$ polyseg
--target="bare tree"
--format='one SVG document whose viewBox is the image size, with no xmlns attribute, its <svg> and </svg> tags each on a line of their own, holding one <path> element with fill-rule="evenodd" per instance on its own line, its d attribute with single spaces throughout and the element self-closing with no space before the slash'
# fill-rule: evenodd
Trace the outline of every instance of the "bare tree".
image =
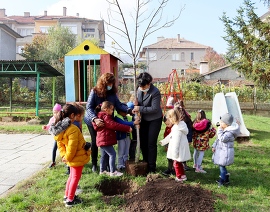
<svg viewBox="0 0 270 212">
<path fill-rule="evenodd" d="M 179 11 L 176 15 L 175 13 L 172 18 L 164 18 L 164 11 L 168 5 L 171 0 L 143 0 L 125 1 L 131 4 L 135 1 L 135 6 L 132 12 L 128 13 L 120 2 L 120 0 L 106 0 L 109 4 L 107 21 L 102 18 L 107 27 L 106 35 L 112 39 L 114 44 L 116 51 L 124 53 L 130 56 L 133 62 L 134 74 L 134 92 L 136 92 L 136 63 L 138 59 L 140 51 L 144 42 L 147 37 L 161 29 L 171 27 L 180 16 L 181 13 L 184 8 L 179 6 Z M 140 148 L 138 139 L 137 146 L 137 152 L 135 161 L 138 162 L 139 160 L 139 156 L 138 152 Z M 124 42 L 128 42 L 129 49 L 126 49 L 123 44 Z M 130 17 L 132 20 L 132 24 L 127 24 Z M 121 39 L 116 39 L 117 35 L 121 37 Z M 137 136 L 139 131 L 137 127 Z"/>
<path fill-rule="evenodd" d="M 132 59 L 134 68 L 136 68 L 136 64 L 141 49 L 144 42 L 147 37 L 161 29 L 171 27 L 179 17 L 184 7 L 179 7 L 179 13 L 174 16 L 170 19 L 166 18 L 165 21 L 163 15 L 164 10 L 168 4 L 172 0 L 162 0 L 154 3 L 155 7 L 153 8 L 148 8 L 149 5 L 155 1 L 151 0 L 136 0 L 136 5 L 132 12 L 126 15 L 125 10 L 121 5 L 119 0 L 105 0 L 109 3 L 108 14 L 108 20 L 103 19 L 105 24 L 107 25 L 107 29 L 106 36 L 110 37 L 113 40 L 115 49 L 120 52 L 129 55 Z M 128 42 L 130 49 L 126 49 L 123 44 L 123 42 Z M 133 22 L 132 24 L 128 24 L 127 21 L 131 17 Z M 116 35 L 121 37 L 120 40 L 116 38 Z"/>
</svg>

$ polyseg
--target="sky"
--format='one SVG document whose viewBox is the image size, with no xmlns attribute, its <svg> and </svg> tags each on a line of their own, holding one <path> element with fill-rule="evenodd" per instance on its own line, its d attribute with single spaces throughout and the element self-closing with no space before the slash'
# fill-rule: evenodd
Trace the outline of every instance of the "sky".
<svg viewBox="0 0 270 212">
<path fill-rule="evenodd" d="M 159 30 L 148 36 L 143 43 L 142 47 L 158 42 L 157 41 L 157 37 L 176 38 L 179 33 L 182 38 L 211 47 L 219 53 L 226 53 L 227 45 L 221 36 L 225 36 L 223 23 L 219 19 L 224 11 L 231 19 L 237 16 L 237 10 L 243 4 L 244 0 L 170 0 L 166 8 L 163 12 L 162 20 L 169 20 L 175 17 L 182 8 L 181 14 L 172 27 Z M 102 16 L 105 20 L 107 17 L 107 11 L 108 5 L 106 0 L 22 0 L 0 0 L 0 8 L 6 9 L 6 16 L 17 15 L 24 15 L 24 12 L 30 12 L 30 15 L 43 15 L 46 10 L 48 15 L 63 15 L 63 7 L 67 7 L 67 15 L 75 16 L 78 12 L 80 17 L 100 20 Z M 132 4 L 136 0 L 119 0 L 122 5 L 123 12 L 128 15 L 127 22 L 130 27 L 134 26 L 134 23 L 129 15 L 134 8 Z M 267 12 L 268 8 L 259 0 L 254 0 L 256 9 L 255 11 L 258 16 L 261 16 Z M 112 53 L 112 41 L 107 35 L 106 39 L 105 50 Z M 152 0 L 151 4 L 147 5 L 146 13 L 156 8 L 158 0 Z M 119 38 L 115 35 L 113 36 L 121 43 L 123 39 Z M 124 48 L 130 49 L 127 43 L 123 44 Z"/>
</svg>

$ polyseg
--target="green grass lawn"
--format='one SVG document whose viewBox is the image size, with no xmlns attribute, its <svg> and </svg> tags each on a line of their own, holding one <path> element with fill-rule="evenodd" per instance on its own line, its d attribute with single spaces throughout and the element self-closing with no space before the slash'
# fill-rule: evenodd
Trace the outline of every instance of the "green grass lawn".
<svg viewBox="0 0 270 212">
<path fill-rule="evenodd" d="M 247 115 L 243 115 L 246 126 L 250 132 L 251 136 L 249 141 L 239 143 L 235 142 L 235 163 L 227 167 L 232 176 L 230 178 L 231 184 L 227 187 L 218 188 L 215 182 L 219 175 L 219 169 L 211 161 L 212 154 L 211 150 L 206 151 L 203 162 L 203 166 L 208 174 L 195 173 L 193 170 L 186 173 L 188 178 L 187 183 L 193 186 L 200 185 L 203 189 L 211 190 L 215 199 L 215 211 L 270 211 L 270 123 L 270 118 Z M 38 173 L 30 179 L 21 183 L 7 196 L 0 199 L 0 211 L 68 211 L 62 202 L 67 177 L 65 167 L 60 161 L 54 169 L 45 169 Z M 75 207 L 71 210 L 78 211 L 121 211 L 118 206 L 123 203 L 121 199 L 117 197 L 108 205 L 103 202 L 102 197 L 102 193 L 96 189 L 96 185 L 105 180 L 111 179 L 91 172 L 90 163 L 85 166 L 81 180 L 79 183 L 84 192 L 79 196 L 83 199 L 84 203 Z M 166 153 L 164 147 L 158 146 L 157 172 L 162 173 L 167 167 Z M 4 126 L 0 125 L 0 132 L 6 131 L 20 133 L 26 130 L 19 130 L 20 126 L 15 127 L 13 126 Z M 145 184 L 145 177 L 136 177 L 124 175 L 123 179 L 136 181 L 140 185 Z M 39 133 L 43 132 L 40 125 L 30 125 L 27 132 Z M 160 140 L 163 136 L 164 124 L 160 133 Z M 84 124 L 84 134 L 89 134 Z M 207 112 L 207 117 L 211 118 L 211 113 Z M 192 166 L 193 162 L 189 160 L 188 165 Z M 191 113 L 192 117 L 195 117 L 195 113 Z M 191 146 L 191 154 L 194 150 Z M 215 141 L 212 138 L 211 144 Z"/>
</svg>

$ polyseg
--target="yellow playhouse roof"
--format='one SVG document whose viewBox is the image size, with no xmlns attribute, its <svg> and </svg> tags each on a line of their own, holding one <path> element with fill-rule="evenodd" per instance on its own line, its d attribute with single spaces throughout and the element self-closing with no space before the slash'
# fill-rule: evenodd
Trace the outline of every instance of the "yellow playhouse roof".
<svg viewBox="0 0 270 212">
<path fill-rule="evenodd" d="M 109 53 L 95 45 L 90 41 L 88 40 L 86 40 L 72 50 L 66 54 L 66 56 L 79 55 L 84 55 L 99 54 L 109 54 Z"/>
</svg>

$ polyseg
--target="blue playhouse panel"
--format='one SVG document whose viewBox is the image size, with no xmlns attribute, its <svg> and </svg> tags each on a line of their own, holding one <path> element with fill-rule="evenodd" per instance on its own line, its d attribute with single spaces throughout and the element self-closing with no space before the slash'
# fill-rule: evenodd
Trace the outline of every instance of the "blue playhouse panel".
<svg viewBox="0 0 270 212">
<path fill-rule="evenodd" d="M 75 94 L 74 71 L 74 61 L 83 60 L 100 60 L 100 55 L 75 55 L 73 56 L 65 56 L 65 88 L 66 98 L 66 102 L 74 102 L 76 99 Z"/>
</svg>

